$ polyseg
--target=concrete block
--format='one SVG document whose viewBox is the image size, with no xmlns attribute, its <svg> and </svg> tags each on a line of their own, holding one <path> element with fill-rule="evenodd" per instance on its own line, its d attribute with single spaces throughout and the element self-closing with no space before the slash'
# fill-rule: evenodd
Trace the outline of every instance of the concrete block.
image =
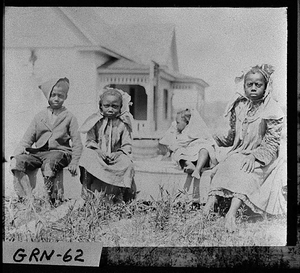
<svg viewBox="0 0 300 273">
<path fill-rule="evenodd" d="M 68 170 L 69 169 L 65 168 L 57 174 L 56 179 L 54 182 L 54 186 L 58 186 L 57 187 L 62 189 L 64 194 L 64 198 L 69 199 L 77 199 L 80 197 L 81 193 L 82 186 L 80 182 L 79 177 L 80 172 L 78 167 L 77 176 L 72 176 Z M 38 169 L 35 176 L 34 174 L 30 177 L 33 184 L 34 182 L 35 184 L 35 191 L 39 194 L 43 194 L 45 193 L 44 184 L 44 180 L 41 173 L 40 169 Z"/>
<path fill-rule="evenodd" d="M 140 168 L 136 168 L 135 176 L 135 180 L 138 192 L 137 199 L 146 200 L 152 200 L 151 196 L 156 200 L 161 198 L 160 186 L 165 190 L 167 190 L 170 195 L 175 197 L 176 194 L 180 191 L 185 191 L 189 194 L 189 199 L 197 199 L 201 203 L 205 203 L 207 200 L 209 188 L 211 180 L 211 170 L 207 170 L 203 172 L 200 179 L 195 179 L 183 172 L 173 167 L 168 166 L 168 171 L 161 172 L 159 168 L 151 168 L 151 170 L 148 170 Z"/>
<path fill-rule="evenodd" d="M 77 174 L 79 175 L 75 176 L 71 175 L 67 168 L 66 168 L 59 172 L 56 178 L 55 182 L 59 188 L 62 188 L 64 193 L 64 197 L 68 199 L 74 198 L 76 199 L 80 197 L 81 193 L 81 184 L 79 178 L 80 171 L 78 167 Z M 16 194 L 14 190 L 13 183 L 13 174 L 9 171 L 10 165 L 8 162 L 3 164 L 2 165 L 3 174 L 2 179 L 2 189 L 5 191 L 1 193 L 3 196 L 7 196 L 16 197 Z M 45 195 L 44 182 L 40 169 L 38 169 L 30 173 L 29 172 L 29 177 L 31 185 L 35 194 L 39 196 Z"/>
</svg>

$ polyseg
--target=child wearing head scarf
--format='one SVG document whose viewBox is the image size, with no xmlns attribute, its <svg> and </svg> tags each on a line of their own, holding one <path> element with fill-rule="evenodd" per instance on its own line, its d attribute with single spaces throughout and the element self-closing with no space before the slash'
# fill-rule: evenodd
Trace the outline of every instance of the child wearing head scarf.
<svg viewBox="0 0 300 273">
<path fill-rule="evenodd" d="M 260 213 L 279 214 L 285 212 L 285 200 L 281 193 L 283 180 L 277 168 L 282 168 L 283 159 L 278 157 L 284 115 L 277 102 L 272 96 L 272 80 L 271 76 L 274 70 L 272 66 L 266 64 L 252 67 L 248 70 L 240 77 L 236 78 L 236 84 L 239 84 L 242 90 L 237 92 L 234 98 L 229 104 L 225 113 L 225 117 L 227 117 L 229 122 L 229 129 L 227 134 L 221 135 L 215 135 L 215 139 L 218 145 L 226 148 L 226 152 L 221 157 L 217 156 L 219 163 L 215 168 L 208 199 L 205 208 L 206 215 L 213 208 L 218 196 L 226 198 L 232 198 L 230 208 L 225 217 L 225 228 L 229 231 L 233 231 L 237 228 L 236 223 L 236 213 L 243 202 L 245 204 L 255 212 Z"/>
<path fill-rule="evenodd" d="M 205 123 L 196 109 L 186 109 L 177 112 L 175 120 L 165 134 L 160 140 L 159 143 L 167 146 L 172 152 L 172 158 L 182 169 L 193 177 L 200 179 L 200 174 L 204 166 L 205 167 L 210 167 L 216 164 L 214 148 L 213 148 L 216 144 Z"/>
<path fill-rule="evenodd" d="M 62 105 L 67 98 L 67 94 L 69 90 L 69 80 L 66 78 L 52 79 L 39 86 L 48 101 L 49 106 L 37 114 L 32 121 L 11 158 L 11 170 L 14 176 L 14 187 L 17 194 L 20 198 L 27 197 L 32 197 L 32 189 L 28 175 L 29 172 L 41 167 L 42 174 L 44 178 L 44 182 L 52 204 L 63 200 L 63 190 L 54 188 L 54 181 L 58 172 L 67 166 L 72 175 L 76 175 L 76 171 L 81 153 L 83 148 L 80 135 L 78 131 L 78 124 L 75 116 Z"/>
<path fill-rule="evenodd" d="M 88 190 L 93 192 L 96 190 L 104 192 L 107 195 L 114 195 L 114 202 L 123 201 L 128 201 L 135 198 L 136 190 L 134 179 L 134 172 L 133 163 L 131 158 L 132 144 L 132 117 L 129 112 L 130 96 L 125 92 L 121 90 L 112 88 L 108 88 L 101 93 L 99 104 L 99 111 L 87 118 L 81 127 L 79 132 L 86 133 L 86 143 L 79 163 L 81 172 L 81 182 L 83 185 L 83 194 Z"/>
</svg>

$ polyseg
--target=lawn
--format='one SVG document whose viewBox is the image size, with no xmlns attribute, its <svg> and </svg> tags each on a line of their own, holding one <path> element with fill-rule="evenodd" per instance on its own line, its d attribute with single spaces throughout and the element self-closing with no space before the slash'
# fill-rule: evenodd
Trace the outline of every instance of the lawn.
<svg viewBox="0 0 300 273">
<path fill-rule="evenodd" d="M 161 197 L 157 200 L 144 201 L 136 200 L 126 204 L 122 202 L 114 204 L 100 193 L 87 195 L 81 203 L 67 202 L 57 208 L 52 207 L 42 198 L 37 198 L 33 200 L 21 203 L 10 197 L 3 198 L 5 210 L 3 210 L 3 240 L 8 241 L 45 242 L 90 242 L 101 241 L 105 247 L 138 247 L 142 246 L 169 247 L 216 246 L 284 246 L 286 242 L 287 225 L 286 220 L 286 215 L 278 217 L 263 217 L 252 213 L 245 207 L 241 207 L 237 215 L 238 223 L 238 230 L 233 233 L 226 232 L 224 228 L 224 215 L 229 205 L 221 199 L 218 211 L 205 218 L 201 206 L 188 203 L 184 197 L 184 193 L 179 192 L 176 196 L 172 196 L 166 191 L 161 188 Z M 56 213 L 59 217 L 52 217 Z"/>
</svg>

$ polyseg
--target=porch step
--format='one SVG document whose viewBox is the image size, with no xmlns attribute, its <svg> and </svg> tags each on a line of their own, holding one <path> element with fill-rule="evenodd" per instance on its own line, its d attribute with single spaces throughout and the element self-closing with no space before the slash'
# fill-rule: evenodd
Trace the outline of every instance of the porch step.
<svg viewBox="0 0 300 273">
<path fill-rule="evenodd" d="M 67 199 L 76 199 L 80 198 L 81 192 L 81 184 L 79 178 L 79 167 L 77 171 L 78 175 L 73 177 L 66 167 L 61 172 L 59 172 L 56 178 L 56 183 L 58 183 L 60 188 L 61 186 L 64 190 L 64 197 Z M 30 181 L 36 195 L 41 197 L 46 194 L 44 187 L 44 180 L 41 173 L 40 168 L 29 175 Z M 11 172 L 10 174 L 8 161 L 4 166 L 4 179 L 2 179 L 2 183 L 4 183 L 3 187 L 4 191 L 2 194 L 4 196 L 12 196 L 12 197 L 16 196 L 13 186 L 13 176 Z"/>
<path fill-rule="evenodd" d="M 137 198 L 139 200 L 152 200 L 152 196 L 156 200 L 160 199 L 161 195 L 160 186 L 172 196 L 174 196 L 180 191 L 186 191 L 190 198 L 198 199 L 200 203 L 206 203 L 210 182 L 211 170 L 207 170 L 202 173 L 200 181 L 195 179 L 188 179 L 189 176 L 181 170 L 171 161 L 161 161 L 150 159 L 151 160 L 134 161 L 135 167 L 135 181 L 138 193 Z M 66 168 L 58 174 L 56 182 L 64 189 L 64 197 L 67 199 L 80 199 L 82 186 L 79 179 L 79 168 L 77 176 L 72 176 Z M 42 196 L 45 194 L 43 178 L 40 169 L 38 171 L 30 175 L 31 182 L 35 192 L 38 196 Z M 16 196 L 13 188 L 12 179 L 12 175 L 9 171 L 9 164 L 5 162 L 5 176 L 3 188 L 5 189 L 5 196 Z"/>
<path fill-rule="evenodd" d="M 132 152 L 133 158 L 139 160 L 139 159 L 152 158 L 156 157 L 158 154 L 158 140 L 156 139 L 134 139 L 132 143 Z"/>
<path fill-rule="evenodd" d="M 207 170 L 202 173 L 200 180 L 192 178 L 175 166 L 174 162 L 166 161 L 144 160 L 146 161 L 135 161 L 135 181 L 138 192 L 137 199 L 148 200 L 152 200 L 152 196 L 156 200 L 161 199 L 161 194 L 160 187 L 162 187 L 165 193 L 167 192 L 175 198 L 175 195 L 181 191 L 186 191 L 190 200 L 193 199 L 197 200 L 201 203 L 206 203 L 211 179 L 211 170 Z"/>
</svg>

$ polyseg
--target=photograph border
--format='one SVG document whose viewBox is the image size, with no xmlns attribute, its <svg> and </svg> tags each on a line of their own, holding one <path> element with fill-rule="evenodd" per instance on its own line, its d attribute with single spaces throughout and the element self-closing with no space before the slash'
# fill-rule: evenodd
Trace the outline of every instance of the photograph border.
<svg viewBox="0 0 300 273">
<path fill-rule="evenodd" d="M 25 270 L 45 272 L 61 272 L 73 270 L 77 271 L 86 272 L 90 270 L 101 272 L 110 271 L 120 272 L 125 271 L 145 270 L 137 267 L 155 267 L 161 271 L 170 266 L 175 273 L 175 267 L 187 267 L 217 269 L 239 268 L 248 269 L 252 268 L 269 269 L 295 269 L 300 268 L 300 248 L 299 244 L 300 232 L 299 228 L 300 220 L 300 198 L 299 194 L 300 190 L 300 179 L 299 177 L 300 165 L 299 155 L 295 146 L 300 146 L 297 137 L 297 127 L 299 123 L 300 99 L 300 85 L 298 72 L 300 63 L 298 52 L 300 51 L 299 40 L 299 1 L 275 1 L 272 6 L 288 7 L 287 17 L 288 19 L 288 33 L 287 96 L 288 130 L 288 199 L 287 226 L 288 230 L 287 237 L 287 246 L 279 247 L 266 246 L 266 247 L 103 247 L 99 268 L 90 268 L 59 266 L 15 265 L 7 264 L 3 265 L 4 272 L 12 272 L 21 270 Z M 271 1 L 262 1 L 260 5 L 269 6 Z M 294 115 L 297 110 L 297 123 L 295 122 Z M 174 5 L 173 7 L 179 7 L 179 5 Z M 297 93 L 293 90 L 297 89 Z M 246 3 L 243 6 L 247 7 Z M 156 269 L 149 269 L 152 271 Z"/>
</svg>

